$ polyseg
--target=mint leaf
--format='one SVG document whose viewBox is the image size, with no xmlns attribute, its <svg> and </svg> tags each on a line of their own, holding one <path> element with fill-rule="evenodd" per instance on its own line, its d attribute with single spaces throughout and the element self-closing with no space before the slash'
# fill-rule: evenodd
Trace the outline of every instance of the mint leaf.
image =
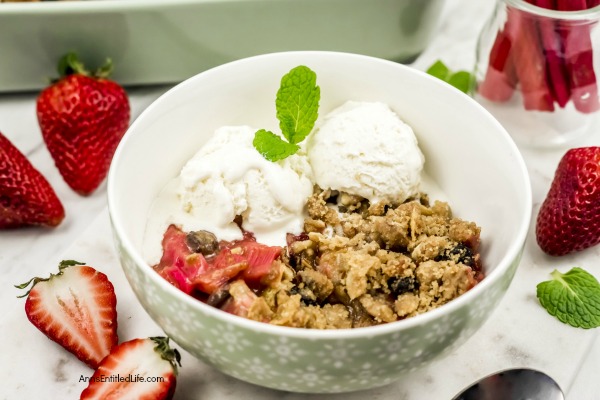
<svg viewBox="0 0 600 400">
<path fill-rule="evenodd" d="M 269 131 L 262 129 L 255 133 L 253 145 L 262 156 L 271 161 L 278 161 L 296 153 L 301 148 L 297 145 L 311 132 L 318 117 L 318 111 L 320 96 L 320 89 L 316 84 L 316 74 L 306 66 L 298 66 L 289 71 L 281 80 L 281 84 L 276 96 L 276 115 L 279 121 L 282 134 L 287 142 L 277 135 Z"/>
<path fill-rule="evenodd" d="M 537 285 L 537 296 L 541 304 L 549 313 L 557 318 L 562 322 L 577 327 L 588 329 L 600 326 L 600 284 L 596 278 L 581 268 L 576 267 L 564 274 L 556 270 L 551 273 L 553 280 L 543 282 Z"/>
<path fill-rule="evenodd" d="M 295 144 L 289 143 L 283 140 L 278 136 L 272 132 L 262 129 L 257 131 L 253 140 L 253 145 L 262 156 L 268 160 L 274 162 L 285 158 L 296 153 L 299 148 L 299 146 Z"/>
<path fill-rule="evenodd" d="M 312 70 L 305 66 L 299 66 L 294 68 L 282 78 L 280 87 L 277 93 L 276 100 L 277 119 L 280 121 L 280 128 L 284 137 L 292 144 L 300 143 L 310 133 L 313 128 L 318 115 L 318 109 L 320 97 L 320 89 L 316 84 L 316 74 Z"/>
<path fill-rule="evenodd" d="M 465 93 L 469 93 L 473 80 L 473 76 L 469 73 L 465 71 L 460 71 L 453 74 L 448 78 L 447 82 L 451 85 Z"/>
<path fill-rule="evenodd" d="M 469 93 L 475 78 L 471 73 L 464 71 L 452 72 L 442 61 L 438 60 L 428 68 L 426 72 L 431 75 L 451 85 L 465 93 Z"/>
<path fill-rule="evenodd" d="M 428 68 L 426 72 L 431 75 L 435 77 L 444 81 L 447 81 L 451 74 L 449 69 L 448 68 L 442 61 L 438 60 Z"/>
</svg>

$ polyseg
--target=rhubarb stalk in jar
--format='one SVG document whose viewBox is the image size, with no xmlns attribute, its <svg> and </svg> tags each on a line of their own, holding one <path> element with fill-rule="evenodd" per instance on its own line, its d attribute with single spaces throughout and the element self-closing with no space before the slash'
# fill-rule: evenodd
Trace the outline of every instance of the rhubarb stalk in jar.
<svg viewBox="0 0 600 400">
<path fill-rule="evenodd" d="M 506 128 L 519 145 L 538 147 L 554 147 L 568 144 L 582 138 L 597 126 L 600 107 L 598 86 L 600 59 L 599 49 L 600 31 L 597 26 L 600 19 L 600 0 L 497 0 L 494 12 L 480 34 L 477 51 L 475 98 L 491 112 Z"/>
</svg>

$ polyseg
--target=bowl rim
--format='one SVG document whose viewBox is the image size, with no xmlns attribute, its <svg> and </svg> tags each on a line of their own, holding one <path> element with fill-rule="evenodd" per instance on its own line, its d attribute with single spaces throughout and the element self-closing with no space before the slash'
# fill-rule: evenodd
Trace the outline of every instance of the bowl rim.
<svg viewBox="0 0 600 400">
<path fill-rule="evenodd" d="M 309 340 L 322 339 L 345 339 L 371 337 L 399 332 L 427 324 L 433 320 L 449 315 L 485 293 L 486 289 L 497 282 L 514 262 L 520 262 L 520 256 L 524 248 L 532 216 L 532 193 L 530 179 L 525 162 L 517 146 L 505 128 L 480 104 L 466 94 L 446 83 L 420 70 L 401 64 L 371 56 L 333 51 L 286 51 L 258 55 L 229 62 L 199 73 L 183 81 L 169 89 L 150 104 L 130 126 L 117 148 L 109 170 L 107 188 L 108 210 L 115 238 L 145 275 L 178 301 L 184 302 L 192 308 L 199 308 L 201 312 L 208 316 L 245 329 L 264 334 Z M 496 134 L 502 135 L 514 157 L 514 162 L 518 164 L 520 188 L 525 202 L 523 206 L 524 214 L 520 219 L 521 223 L 505 254 L 497 264 L 493 271 L 474 287 L 457 298 L 437 308 L 416 316 L 393 322 L 367 327 L 324 330 L 277 326 L 236 316 L 205 304 L 170 284 L 152 269 L 132 243 L 130 238 L 125 235 L 124 221 L 117 219 L 115 187 L 117 180 L 116 171 L 121 161 L 121 156 L 133 135 L 139 135 L 142 131 L 137 128 L 147 116 L 152 114 L 166 98 L 177 95 L 180 90 L 207 76 L 229 68 L 233 64 L 252 63 L 258 60 L 273 58 L 284 58 L 291 55 L 309 57 L 341 57 L 349 61 L 376 63 L 404 70 L 405 73 L 414 74 L 417 79 L 430 80 L 461 97 L 481 113 L 485 115 L 496 128 Z"/>
</svg>

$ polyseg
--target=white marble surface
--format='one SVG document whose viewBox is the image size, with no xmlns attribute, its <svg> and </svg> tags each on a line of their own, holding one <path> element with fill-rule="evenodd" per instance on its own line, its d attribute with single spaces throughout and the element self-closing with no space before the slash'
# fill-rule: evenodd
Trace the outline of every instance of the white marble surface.
<svg viewBox="0 0 600 400">
<path fill-rule="evenodd" d="M 84 261 L 107 273 L 115 285 L 118 297 L 119 333 L 122 340 L 159 334 L 159 330 L 137 303 L 119 267 L 112 244 L 105 198 L 105 185 L 88 198 L 77 196 L 64 184 L 43 144 L 35 116 L 35 94 L 0 95 L 0 130 L 21 149 L 54 186 L 67 211 L 67 218 L 58 228 L 51 230 L 37 228 L 0 232 L 0 301 L 3 311 L 0 315 L 0 377 L 0 399 L 52 399 L 76 398 L 86 384 L 79 382 L 80 375 L 89 376 L 93 372 L 47 339 L 27 321 L 23 309 L 24 299 L 15 299 L 19 292 L 11 286 L 35 276 L 47 276 L 61 259 L 68 258 Z M 564 271 L 579 265 L 600 278 L 599 247 L 561 258 L 547 257 L 538 249 L 531 230 L 525 253 L 514 281 L 499 307 L 475 336 L 449 356 L 386 387 L 365 392 L 342 395 L 302 395 L 277 392 L 249 385 L 225 376 L 184 353 L 176 399 L 283 399 L 298 400 L 321 399 L 402 399 L 406 400 L 450 399 L 456 392 L 476 378 L 504 368 L 524 366 L 540 369 L 554 377 L 564 389 L 569 400 L 597 400 L 600 387 L 597 372 L 600 366 L 600 341 L 595 341 L 596 330 L 580 330 L 563 325 L 548 315 L 539 305 L 535 297 L 535 284 L 547 279 L 554 268 Z M 437 59 L 442 59 L 453 69 L 470 68 L 473 62 L 476 36 L 493 6 L 493 0 L 448 0 L 445 16 L 432 44 L 414 65 L 422 70 Z M 522 149 L 531 176 L 534 199 L 534 218 L 549 186 L 555 167 L 566 148 L 545 151 Z M 129 88 L 134 117 L 168 87 Z M 600 144 L 600 131 L 570 146 Z"/>
</svg>

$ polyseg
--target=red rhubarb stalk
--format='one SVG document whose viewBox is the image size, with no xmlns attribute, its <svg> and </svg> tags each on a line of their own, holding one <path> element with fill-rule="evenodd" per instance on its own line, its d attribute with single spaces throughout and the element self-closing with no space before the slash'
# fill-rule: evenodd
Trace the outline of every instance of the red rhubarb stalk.
<svg viewBox="0 0 600 400">
<path fill-rule="evenodd" d="M 597 6 L 600 5 L 600 0 L 587 0 L 586 3 L 587 9 L 592 8 Z"/>
<path fill-rule="evenodd" d="M 568 80 L 568 72 L 563 61 L 563 50 L 561 44 L 561 35 L 557 32 L 555 22 L 549 18 L 543 17 L 539 17 L 537 21 L 546 60 L 546 64 L 550 87 L 555 100 L 562 109 L 566 105 L 570 97 L 570 92 Z M 552 0 L 531 0 L 538 6 L 544 8 L 551 9 L 555 9 L 555 2 Z"/>
<path fill-rule="evenodd" d="M 525 0 L 526 2 L 539 7 L 549 9 L 556 9 L 555 6 L 554 2 L 555 0 L 542 1 L 536 0 Z"/>
<path fill-rule="evenodd" d="M 525 110 L 548 111 L 553 111 L 554 109 L 552 93 L 548 84 L 545 59 L 537 30 L 533 19 L 520 10 L 509 7 L 507 10 L 507 31 L 513 44 L 513 59 L 523 98 Z"/>
<path fill-rule="evenodd" d="M 591 113 L 600 110 L 600 101 L 598 95 L 598 88 L 593 63 L 593 51 L 590 31 L 592 27 L 592 22 L 565 21 L 560 22 L 559 29 L 563 43 L 564 59 L 566 68 L 569 75 L 569 83 L 571 90 L 571 98 L 576 109 L 583 113 Z M 561 11 L 574 11 L 583 9 L 587 7 L 586 0 L 557 0 L 557 9 Z"/>
<path fill-rule="evenodd" d="M 478 87 L 480 95 L 492 101 L 501 102 L 508 101 L 512 96 L 517 83 L 517 78 L 513 61 L 511 55 L 511 44 L 510 40 L 504 31 L 498 31 L 495 41 L 490 52 L 488 66 L 485 77 Z"/>
<path fill-rule="evenodd" d="M 587 5 L 586 0 L 556 0 L 556 10 L 563 11 L 578 11 L 583 10 L 587 8 Z"/>
</svg>

